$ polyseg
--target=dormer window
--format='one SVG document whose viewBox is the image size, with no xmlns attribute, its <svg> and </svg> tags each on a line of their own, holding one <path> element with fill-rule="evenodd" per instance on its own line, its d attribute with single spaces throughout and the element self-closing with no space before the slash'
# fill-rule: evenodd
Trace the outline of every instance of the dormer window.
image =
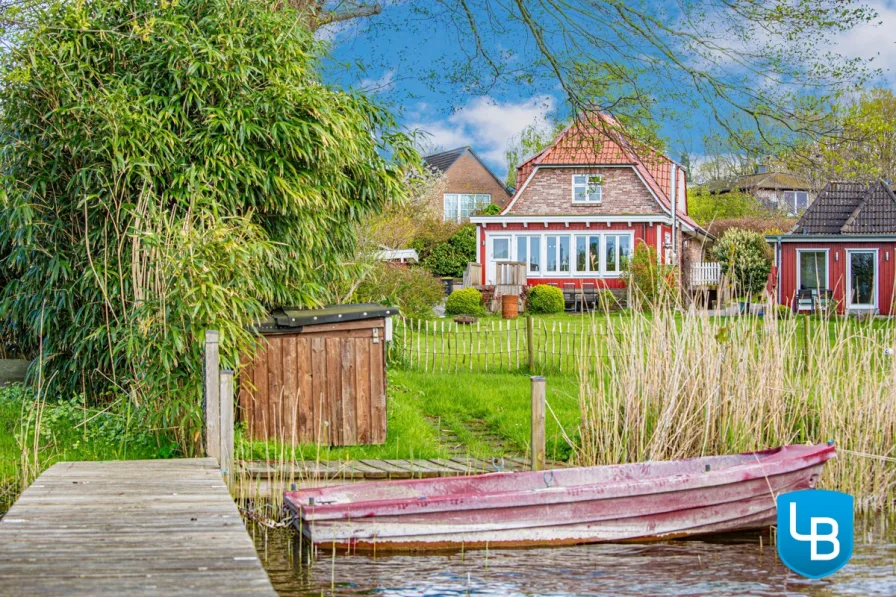
<svg viewBox="0 0 896 597">
<path fill-rule="evenodd" d="M 600 204 L 602 200 L 602 195 L 603 175 L 573 175 L 572 182 L 573 192 L 572 203 Z"/>
</svg>

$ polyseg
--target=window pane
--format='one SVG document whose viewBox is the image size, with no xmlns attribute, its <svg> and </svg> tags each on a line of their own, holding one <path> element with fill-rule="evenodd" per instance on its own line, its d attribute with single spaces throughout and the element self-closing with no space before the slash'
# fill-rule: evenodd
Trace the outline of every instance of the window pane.
<svg viewBox="0 0 896 597">
<path fill-rule="evenodd" d="M 576 239 L 576 270 L 582 272 L 587 272 L 587 237 L 579 236 Z"/>
<path fill-rule="evenodd" d="M 870 305 L 874 304 L 875 278 L 874 273 L 875 266 L 874 262 L 875 254 L 872 252 L 852 252 L 850 255 L 850 270 L 849 291 L 851 295 L 851 299 L 850 304 L 857 305 Z"/>
<path fill-rule="evenodd" d="M 496 260 L 508 260 L 510 256 L 509 254 L 510 246 L 510 240 L 505 238 L 493 239 L 493 258 Z"/>
<path fill-rule="evenodd" d="M 461 220 L 467 219 L 472 215 L 475 210 L 475 196 L 467 194 L 459 195 L 460 211 L 460 216 Z"/>
<path fill-rule="evenodd" d="M 551 236 L 546 237 L 547 248 L 547 252 L 546 271 L 557 271 L 557 256 L 556 252 L 557 248 L 557 237 Z"/>
<path fill-rule="evenodd" d="M 591 236 L 589 239 L 589 271 L 596 272 L 600 271 L 600 236 Z"/>
<path fill-rule="evenodd" d="M 458 218 L 458 196 L 455 194 L 444 194 L 444 221 L 455 220 Z"/>
<path fill-rule="evenodd" d="M 609 272 L 617 272 L 617 258 L 616 254 L 617 248 L 617 237 L 609 235 L 606 238 L 605 255 L 606 253 L 606 270 Z"/>
<path fill-rule="evenodd" d="M 563 236 L 559 238 L 559 251 L 560 271 L 566 272 L 570 271 L 570 240 L 568 236 Z"/>
<path fill-rule="evenodd" d="M 541 271 L 540 266 L 540 237 L 530 237 L 529 268 L 531 272 L 537 272 Z"/>
<path fill-rule="evenodd" d="M 818 290 L 827 288 L 826 269 L 826 253 L 822 251 L 800 251 L 800 283 L 801 289 L 811 289 Z"/>
<path fill-rule="evenodd" d="M 603 177 L 598 175 L 596 176 L 588 176 L 587 195 L 587 201 L 600 202 L 602 194 L 602 183 Z"/>
<path fill-rule="evenodd" d="M 808 192 L 800 192 L 796 194 L 796 210 L 805 210 L 808 206 Z"/>
<path fill-rule="evenodd" d="M 528 237 L 522 236 L 517 236 L 517 261 L 522 262 L 527 262 L 527 251 Z"/>
<path fill-rule="evenodd" d="M 620 271 L 626 270 L 628 266 L 628 263 L 631 252 L 631 237 L 627 235 L 619 236 Z"/>
</svg>

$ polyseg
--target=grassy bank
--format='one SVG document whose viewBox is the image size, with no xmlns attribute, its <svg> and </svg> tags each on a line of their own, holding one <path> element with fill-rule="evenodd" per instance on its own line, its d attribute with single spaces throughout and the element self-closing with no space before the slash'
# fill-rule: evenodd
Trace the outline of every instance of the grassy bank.
<svg viewBox="0 0 896 597">
<path fill-rule="evenodd" d="M 22 490 L 41 472 L 56 462 L 70 460 L 107 460 L 164 458 L 178 455 L 176 445 L 163 430 L 154 430 L 147 426 L 142 412 L 123 400 L 114 400 L 97 407 L 86 407 L 82 398 L 53 402 L 37 399 L 33 391 L 20 384 L 13 384 L 0 388 L 0 513 L 5 512 Z"/>
<path fill-rule="evenodd" d="M 273 460 L 320 460 L 446 458 L 456 453 L 486 459 L 507 453 L 528 454 L 530 427 L 530 383 L 528 375 L 516 373 L 486 373 L 440 374 L 394 369 L 389 372 L 388 426 L 387 441 L 383 446 L 360 446 L 333 448 L 310 445 L 291 446 L 273 442 L 247 441 L 238 433 L 236 449 L 237 458 Z M 548 402 L 557 417 L 548 414 L 547 431 L 547 457 L 559 460 L 568 459 L 571 449 L 561 428 L 574 437 L 580 420 L 577 399 L 578 385 L 574 377 L 557 375 L 548 380 Z"/>
</svg>

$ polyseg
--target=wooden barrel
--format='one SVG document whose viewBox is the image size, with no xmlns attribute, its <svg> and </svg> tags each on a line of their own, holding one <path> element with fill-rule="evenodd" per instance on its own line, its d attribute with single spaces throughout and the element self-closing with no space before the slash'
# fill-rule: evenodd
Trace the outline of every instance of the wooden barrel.
<svg viewBox="0 0 896 597">
<path fill-rule="evenodd" d="M 518 297 L 514 295 L 506 294 L 502 296 L 502 317 L 505 319 L 515 319 L 518 315 Z"/>
</svg>

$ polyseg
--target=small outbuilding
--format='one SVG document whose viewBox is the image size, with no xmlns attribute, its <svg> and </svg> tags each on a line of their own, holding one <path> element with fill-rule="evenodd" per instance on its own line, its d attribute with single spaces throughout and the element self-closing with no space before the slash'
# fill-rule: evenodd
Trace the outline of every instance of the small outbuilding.
<svg viewBox="0 0 896 597">
<path fill-rule="evenodd" d="M 254 328 L 265 338 L 262 346 L 240 373 L 239 386 L 240 415 L 252 439 L 271 439 L 291 443 L 318 443 L 334 446 L 380 444 L 386 439 L 386 343 L 391 337 L 391 316 L 397 314 L 397 309 L 376 304 L 334 305 L 320 309 L 278 309 Z"/>
<path fill-rule="evenodd" d="M 841 313 L 892 314 L 896 273 L 896 197 L 890 187 L 884 183 L 830 182 L 819 194 L 800 219 L 792 233 L 766 237 L 774 249 L 777 274 L 775 293 L 780 304 L 807 311 L 831 305 Z"/>
</svg>

